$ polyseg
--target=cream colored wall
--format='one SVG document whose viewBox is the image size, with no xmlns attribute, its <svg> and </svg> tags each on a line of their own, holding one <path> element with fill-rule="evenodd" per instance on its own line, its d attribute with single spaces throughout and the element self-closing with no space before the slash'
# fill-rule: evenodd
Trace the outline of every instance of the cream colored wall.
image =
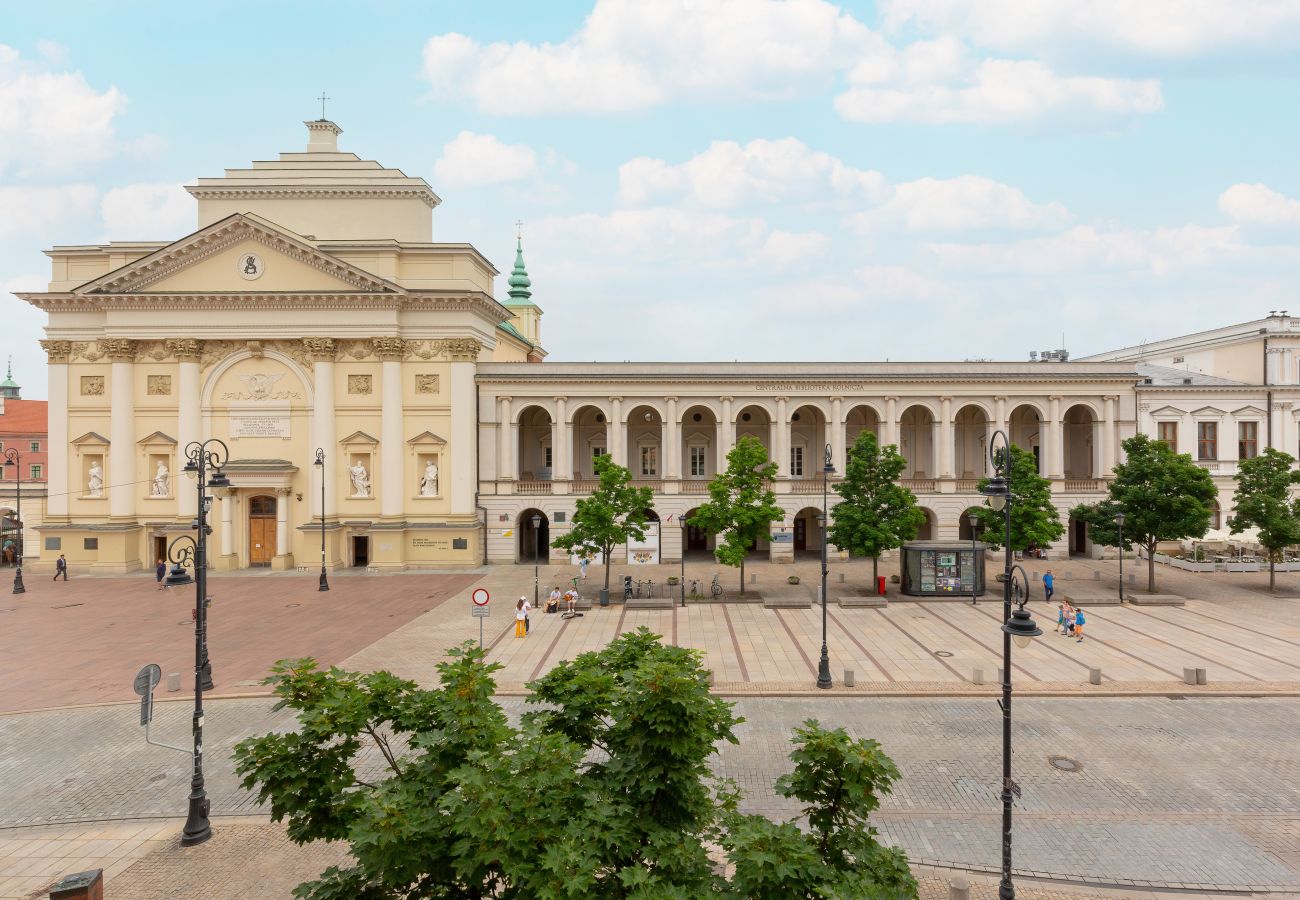
<svg viewBox="0 0 1300 900">
<path fill-rule="evenodd" d="M 235 213 L 254 213 L 280 225 L 297 234 L 321 240 L 372 239 L 381 236 L 400 241 L 428 243 L 432 240 L 431 210 L 426 203 L 416 198 L 326 198 L 297 197 L 281 198 L 259 196 L 227 199 L 205 198 L 198 203 L 198 227 L 203 228 Z"/>
</svg>

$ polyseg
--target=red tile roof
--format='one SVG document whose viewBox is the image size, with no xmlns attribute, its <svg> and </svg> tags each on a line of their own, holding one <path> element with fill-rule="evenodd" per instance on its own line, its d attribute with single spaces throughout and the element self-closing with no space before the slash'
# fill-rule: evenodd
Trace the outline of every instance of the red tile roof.
<svg viewBox="0 0 1300 900">
<path fill-rule="evenodd" d="M 3 413 L 0 417 L 0 435 L 48 435 L 48 401 L 4 399 Z"/>
</svg>

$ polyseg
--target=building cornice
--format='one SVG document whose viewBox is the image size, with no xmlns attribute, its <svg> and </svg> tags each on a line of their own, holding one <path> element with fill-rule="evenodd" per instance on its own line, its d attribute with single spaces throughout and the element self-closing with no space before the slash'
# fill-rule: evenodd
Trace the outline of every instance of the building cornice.
<svg viewBox="0 0 1300 900">
<path fill-rule="evenodd" d="M 432 210 L 441 203 L 440 198 L 426 187 L 413 186 L 387 186 L 359 187 L 355 186 L 317 187 L 283 185 L 278 187 L 259 188 L 249 187 L 187 186 L 186 190 L 197 199 L 213 199 L 226 200 L 274 198 L 313 199 L 331 199 L 384 198 L 399 199 L 415 197 L 420 199 Z"/>
</svg>

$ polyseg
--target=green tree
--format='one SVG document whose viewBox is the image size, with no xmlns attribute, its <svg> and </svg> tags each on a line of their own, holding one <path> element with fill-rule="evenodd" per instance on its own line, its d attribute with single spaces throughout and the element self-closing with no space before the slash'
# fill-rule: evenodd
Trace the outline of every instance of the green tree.
<svg viewBox="0 0 1300 900">
<path fill-rule="evenodd" d="M 1010 484 L 1011 492 L 1011 550 L 1024 551 L 1032 547 L 1046 547 L 1061 537 L 1065 530 L 1056 507 L 1052 501 L 1050 481 L 1039 474 L 1036 459 L 1032 453 L 1013 444 L 1010 446 L 1011 458 Z M 1005 541 L 1004 513 L 982 505 L 971 510 L 979 519 L 983 539 L 992 549 L 1001 549 Z M 990 481 L 987 477 L 979 480 L 978 489 L 982 491 Z"/>
<path fill-rule="evenodd" d="M 1235 513 L 1227 520 L 1231 533 L 1236 534 L 1253 527 L 1258 530 L 1257 542 L 1268 552 L 1271 591 L 1275 590 L 1275 565 L 1286 547 L 1300 543 L 1300 501 L 1291 497 L 1291 487 L 1300 483 L 1300 472 L 1294 470 L 1295 458 L 1284 452 L 1267 447 L 1259 457 L 1239 461 L 1236 479 L 1237 483 L 1234 500 Z"/>
<path fill-rule="evenodd" d="M 606 454 L 594 459 L 594 470 L 600 484 L 588 497 L 577 500 L 570 530 L 551 541 L 551 546 L 582 555 L 601 554 L 605 565 L 604 590 L 608 593 L 613 549 L 631 539 L 643 540 L 645 535 L 646 514 L 654 502 L 650 487 L 632 487 L 630 470 L 617 464 Z"/>
<path fill-rule="evenodd" d="M 1116 513 L 1124 513 L 1123 548 L 1129 549 L 1136 544 L 1146 550 L 1148 559 L 1148 592 L 1156 591 L 1154 556 L 1159 541 L 1203 536 L 1208 529 L 1217 490 L 1209 473 L 1190 459 L 1190 454 L 1176 454 L 1166 444 L 1139 433 L 1121 443 L 1126 460 L 1115 467 L 1115 478 L 1107 485 L 1108 497 L 1097 504 L 1080 505 L 1071 510 L 1071 516 L 1087 523 L 1089 539 L 1104 546 L 1119 546 L 1119 529 L 1115 522 Z"/>
<path fill-rule="evenodd" d="M 785 512 L 777 505 L 771 483 L 777 472 L 777 465 L 769 460 L 766 449 L 758 439 L 747 435 L 741 437 L 727 456 L 727 469 L 715 475 L 708 486 L 710 500 L 699 507 L 693 516 L 687 519 L 688 524 L 701 528 L 721 539 L 715 542 L 715 558 L 724 565 L 740 568 L 740 593 L 744 593 L 744 565 L 746 554 L 759 538 L 768 534 L 771 522 L 781 520 Z"/>
<path fill-rule="evenodd" d="M 831 511 L 832 524 L 827 539 L 839 548 L 873 558 L 873 583 L 878 575 L 878 556 L 914 538 L 925 519 L 925 513 L 917 507 L 915 494 L 899 484 L 897 480 L 906 467 L 906 461 L 894 445 L 881 446 L 873 433 L 864 430 L 857 438 L 848 455 L 845 478 L 833 487 L 842 499 Z"/>
<path fill-rule="evenodd" d="M 441 685 L 429 691 L 385 672 L 364 675 L 333 668 L 323 673 L 312 660 L 280 661 L 269 680 L 282 704 L 298 712 L 298 730 L 249 738 L 235 748 L 236 769 L 296 842 L 346 840 L 354 862 L 297 887 L 294 895 L 305 900 L 411 900 L 418 898 L 485 898 L 558 900 L 724 896 L 752 898 L 917 897 L 917 888 L 901 851 L 881 846 L 868 819 L 899 774 L 877 744 L 808 721 L 794 734 L 793 772 L 777 781 L 776 792 L 803 802 L 805 829 L 737 812 L 741 796 L 734 784 L 714 780 L 707 763 L 721 741 L 735 742 L 732 704 L 711 694 L 700 652 L 671 646 L 644 629 L 620 636 L 604 649 L 562 663 L 530 686 L 534 692 L 519 727 L 512 727 L 493 699 L 495 666 L 470 642 L 437 666 Z M 722 847 L 735 867 L 730 878 L 715 870 L 710 848 Z"/>
</svg>

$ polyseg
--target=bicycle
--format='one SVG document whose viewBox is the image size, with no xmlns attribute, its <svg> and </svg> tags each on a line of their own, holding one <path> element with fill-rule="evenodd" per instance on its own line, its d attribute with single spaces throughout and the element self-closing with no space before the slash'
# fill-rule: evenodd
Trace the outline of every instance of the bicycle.
<svg viewBox="0 0 1300 900">
<path fill-rule="evenodd" d="M 719 575 L 716 572 L 713 576 L 710 588 L 712 597 L 716 598 L 721 597 L 723 593 L 723 589 L 720 583 Z"/>
</svg>

